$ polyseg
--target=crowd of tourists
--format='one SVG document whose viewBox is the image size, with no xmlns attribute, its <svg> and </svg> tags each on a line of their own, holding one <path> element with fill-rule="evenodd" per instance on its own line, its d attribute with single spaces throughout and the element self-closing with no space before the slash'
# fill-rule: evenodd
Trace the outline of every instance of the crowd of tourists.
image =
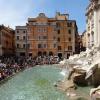
<svg viewBox="0 0 100 100">
<path fill-rule="evenodd" d="M 34 67 L 36 65 L 51 64 L 57 64 L 59 61 L 58 57 L 48 56 L 49 57 L 43 56 L 45 57 L 38 56 L 40 57 L 31 58 L 33 57 L 26 57 L 28 58 L 22 57 L 1 57 L 0 60 L 0 81 L 3 80 L 8 77 L 14 75 L 14 74 L 27 68 Z"/>
</svg>

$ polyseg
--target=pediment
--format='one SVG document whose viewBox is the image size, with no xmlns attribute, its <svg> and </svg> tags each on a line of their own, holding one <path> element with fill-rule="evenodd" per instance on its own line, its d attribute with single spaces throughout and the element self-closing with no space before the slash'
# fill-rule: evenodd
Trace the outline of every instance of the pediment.
<svg viewBox="0 0 100 100">
<path fill-rule="evenodd" d="M 44 13 L 40 13 L 37 18 L 37 22 L 47 22 L 48 20 L 48 19 Z"/>
</svg>

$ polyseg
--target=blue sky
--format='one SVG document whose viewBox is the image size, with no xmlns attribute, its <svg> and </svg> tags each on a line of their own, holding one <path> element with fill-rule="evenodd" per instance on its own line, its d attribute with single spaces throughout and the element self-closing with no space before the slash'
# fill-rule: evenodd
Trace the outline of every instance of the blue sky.
<svg viewBox="0 0 100 100">
<path fill-rule="evenodd" d="M 49 17 L 54 17 L 56 12 L 57 11 L 63 13 L 69 13 L 70 17 L 70 19 L 78 21 L 77 22 L 79 33 L 80 33 L 84 31 L 86 26 L 85 20 L 85 16 L 86 8 L 89 3 L 89 0 L 0 0 L 0 24 L 3 24 L 15 28 L 15 26 L 20 25 L 25 25 L 26 21 L 27 23 L 27 18 L 30 17 L 36 17 L 40 12 L 47 13 L 45 14 Z"/>
</svg>

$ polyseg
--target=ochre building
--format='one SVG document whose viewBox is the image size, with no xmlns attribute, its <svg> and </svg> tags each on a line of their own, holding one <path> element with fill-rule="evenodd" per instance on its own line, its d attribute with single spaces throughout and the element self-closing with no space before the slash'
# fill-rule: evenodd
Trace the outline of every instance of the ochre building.
<svg viewBox="0 0 100 100">
<path fill-rule="evenodd" d="M 14 37 L 14 33 L 15 33 L 13 29 L 10 28 L 3 25 L 0 25 L 0 56 L 5 56 L 14 55 L 15 51 L 15 46 Z"/>
<path fill-rule="evenodd" d="M 48 18 L 44 13 L 40 13 L 36 18 L 28 18 L 28 21 L 26 25 L 27 29 L 27 42 L 26 46 L 27 45 L 25 49 L 26 49 L 26 53 L 24 53 L 28 55 L 26 56 L 33 56 L 31 57 L 41 56 L 48 55 L 46 56 L 50 55 L 62 57 L 68 58 L 71 55 L 75 53 L 75 47 L 76 43 L 75 39 L 78 34 L 77 29 L 76 21 L 74 20 L 69 20 L 69 15 L 67 14 L 60 14 L 58 11 L 55 16 L 56 17 L 50 18 Z M 21 37 L 21 34 L 20 35 Z"/>
</svg>

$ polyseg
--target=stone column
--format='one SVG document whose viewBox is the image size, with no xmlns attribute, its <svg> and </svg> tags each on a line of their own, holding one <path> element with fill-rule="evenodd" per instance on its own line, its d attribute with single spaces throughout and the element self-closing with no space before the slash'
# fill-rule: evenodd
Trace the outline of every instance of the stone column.
<svg viewBox="0 0 100 100">
<path fill-rule="evenodd" d="M 98 8 L 98 13 L 97 11 L 98 15 L 97 17 L 98 17 L 97 23 L 98 27 L 98 44 L 100 47 L 100 8 Z"/>
<path fill-rule="evenodd" d="M 89 43 L 90 43 L 89 47 L 93 46 L 92 45 L 92 40 L 91 29 L 92 31 L 91 25 L 92 21 L 91 23 L 92 19 L 91 17 L 90 19 L 90 28 L 89 35 L 90 33 L 89 39 Z M 91 16 L 92 18 L 92 15 Z"/>
<path fill-rule="evenodd" d="M 86 33 L 86 46 L 88 49 L 88 30 Z"/>
<path fill-rule="evenodd" d="M 97 15 L 98 17 L 97 12 L 98 11 L 94 10 L 94 45 L 97 46 L 98 44 L 98 31 L 97 31 L 98 29 L 97 24 L 98 19 Z"/>
<path fill-rule="evenodd" d="M 88 49 L 88 41 L 89 43 L 88 35 L 89 31 L 88 33 L 88 23 L 86 23 L 86 46 Z M 87 19 L 88 21 L 88 17 L 87 15 Z"/>
</svg>

